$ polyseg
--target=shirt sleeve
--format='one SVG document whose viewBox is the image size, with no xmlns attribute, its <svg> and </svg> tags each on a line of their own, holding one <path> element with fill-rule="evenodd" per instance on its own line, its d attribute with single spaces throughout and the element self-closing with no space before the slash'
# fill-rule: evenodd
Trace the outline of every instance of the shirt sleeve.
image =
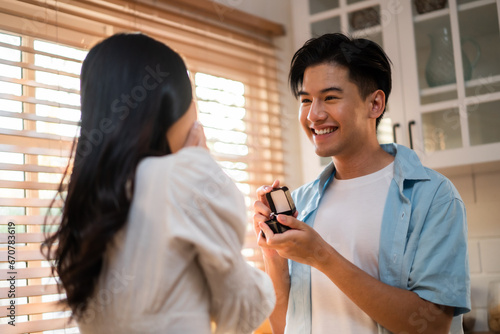
<svg viewBox="0 0 500 334">
<path fill-rule="evenodd" d="M 168 188 L 168 198 L 172 199 L 175 210 L 170 210 L 171 219 L 180 225 L 176 230 L 175 239 L 179 242 L 187 243 L 194 247 L 198 261 L 205 275 L 210 290 L 211 302 L 211 316 L 217 326 L 216 333 L 250 333 L 268 317 L 275 304 L 275 293 L 270 279 L 264 272 L 248 265 L 241 253 L 246 229 L 246 210 L 242 194 L 231 180 L 216 163 L 204 148 L 186 148 L 181 151 L 172 172 L 173 181 Z"/>
<path fill-rule="evenodd" d="M 409 276 L 409 289 L 417 294 L 422 298 L 437 304 L 455 307 L 455 316 L 470 311 L 470 283 L 467 244 L 467 232 L 465 206 L 459 196 L 449 195 L 457 192 L 448 180 L 439 187 L 433 202 L 426 215 L 425 222 L 421 231 L 416 252 Z"/>
</svg>

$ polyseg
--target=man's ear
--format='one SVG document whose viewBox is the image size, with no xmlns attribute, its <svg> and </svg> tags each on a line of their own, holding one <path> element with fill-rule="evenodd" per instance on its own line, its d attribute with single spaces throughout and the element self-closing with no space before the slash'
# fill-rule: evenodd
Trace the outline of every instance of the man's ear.
<svg viewBox="0 0 500 334">
<path fill-rule="evenodd" d="M 376 91 L 370 94 L 368 98 L 369 98 L 369 117 L 375 119 L 379 117 L 383 112 L 385 108 L 385 93 L 381 90 L 376 90 Z"/>
</svg>

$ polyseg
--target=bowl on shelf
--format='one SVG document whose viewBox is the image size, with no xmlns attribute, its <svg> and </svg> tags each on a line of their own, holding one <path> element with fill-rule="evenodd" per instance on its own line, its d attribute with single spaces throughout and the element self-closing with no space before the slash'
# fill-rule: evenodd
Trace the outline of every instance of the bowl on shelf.
<svg viewBox="0 0 500 334">
<path fill-rule="evenodd" d="M 445 7 L 447 3 L 447 0 L 414 0 L 414 2 L 416 9 L 419 14 L 422 14 L 430 12 L 441 9 Z"/>
<path fill-rule="evenodd" d="M 353 30 L 357 30 L 369 28 L 380 24 L 380 16 L 378 11 L 373 7 L 369 7 L 371 8 L 367 8 L 355 11 L 349 14 L 349 23 Z"/>
</svg>

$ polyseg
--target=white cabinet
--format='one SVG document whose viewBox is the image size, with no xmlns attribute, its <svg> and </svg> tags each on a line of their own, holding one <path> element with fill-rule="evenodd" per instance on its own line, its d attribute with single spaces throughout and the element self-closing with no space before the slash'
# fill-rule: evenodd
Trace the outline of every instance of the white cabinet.
<svg viewBox="0 0 500 334">
<path fill-rule="evenodd" d="M 308 38 L 330 32 L 344 32 L 376 41 L 383 47 L 393 62 L 393 91 L 390 96 L 386 123 L 381 125 L 380 132 L 381 142 L 393 141 L 393 128 L 398 143 L 413 147 L 426 166 L 437 168 L 466 165 L 500 160 L 500 28 L 499 24 L 500 0 L 354 0 L 294 0 L 292 8 L 294 23 L 295 47 L 299 48 Z M 425 7 L 421 14 L 417 9 L 417 2 Z M 441 3 L 444 8 L 433 8 L 433 3 Z"/>
<path fill-rule="evenodd" d="M 419 153 L 425 164 L 431 167 L 444 167 L 500 160 L 500 66 L 499 1 L 491 0 L 448 0 L 445 8 L 421 14 L 417 13 L 415 9 L 403 11 L 397 19 L 401 34 L 408 37 L 399 39 L 401 54 L 401 63 L 405 71 L 404 76 L 405 105 L 404 110 L 407 120 L 416 120 L 413 132 L 415 150 Z"/>
</svg>

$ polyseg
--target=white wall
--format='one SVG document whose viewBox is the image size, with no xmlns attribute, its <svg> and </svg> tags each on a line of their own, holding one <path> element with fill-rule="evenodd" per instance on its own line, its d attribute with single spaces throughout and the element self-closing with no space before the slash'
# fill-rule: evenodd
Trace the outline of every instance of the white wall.
<svg viewBox="0 0 500 334">
<path fill-rule="evenodd" d="M 439 170 L 451 180 L 458 190 L 465 204 L 468 222 L 469 250 L 473 312 L 469 315 L 476 318 L 475 331 L 487 331 L 487 295 L 489 282 L 500 279 L 500 162 L 486 164 L 469 167 L 453 168 L 445 170 Z"/>
</svg>

